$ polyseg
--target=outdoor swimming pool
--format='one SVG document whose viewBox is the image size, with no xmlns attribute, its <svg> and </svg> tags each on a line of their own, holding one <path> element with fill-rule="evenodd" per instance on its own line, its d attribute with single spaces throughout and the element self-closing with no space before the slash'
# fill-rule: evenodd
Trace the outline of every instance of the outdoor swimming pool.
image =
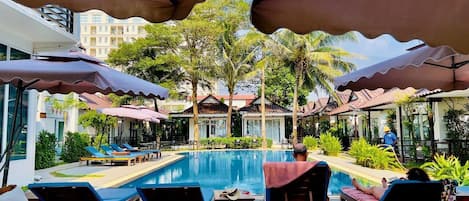
<svg viewBox="0 0 469 201">
<path fill-rule="evenodd" d="M 264 179 L 262 167 L 262 163 L 266 161 L 294 161 L 291 151 L 250 151 L 244 150 L 242 151 L 218 151 L 194 152 L 184 153 L 185 158 L 172 164 L 124 185 L 123 187 L 134 187 L 143 184 L 179 183 L 190 182 L 199 182 L 202 188 L 219 189 L 225 189 L 234 187 L 249 191 L 255 194 L 264 194 Z M 333 170 L 332 173 L 329 186 L 329 195 L 335 195 L 339 194 L 339 189 L 343 186 L 351 186 L 351 177 L 345 173 Z"/>
</svg>

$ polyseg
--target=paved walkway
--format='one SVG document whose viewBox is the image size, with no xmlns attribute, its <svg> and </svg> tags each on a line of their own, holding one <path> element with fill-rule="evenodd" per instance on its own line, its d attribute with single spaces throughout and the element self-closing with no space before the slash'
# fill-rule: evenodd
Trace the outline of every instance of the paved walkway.
<svg viewBox="0 0 469 201">
<path fill-rule="evenodd" d="M 355 159 L 347 155 L 342 154 L 337 157 L 327 156 L 321 154 L 317 151 L 309 153 L 309 157 L 315 160 L 323 160 L 328 162 L 329 166 L 340 170 L 347 173 L 352 176 L 364 178 L 373 182 L 380 185 L 382 177 L 388 178 L 387 179 L 395 177 L 399 178 L 402 177 L 406 177 L 405 173 L 404 171 L 400 172 L 393 171 L 387 170 L 381 170 L 363 167 L 359 165 L 355 164 Z"/>
<path fill-rule="evenodd" d="M 170 153 L 163 154 L 162 159 L 156 159 L 130 166 L 122 165 L 117 166 L 99 165 L 93 165 L 87 166 L 84 162 L 81 166 L 78 162 L 36 171 L 36 174 L 43 178 L 38 182 L 63 182 L 72 181 L 76 182 L 83 181 L 88 181 L 96 188 L 117 187 L 146 174 L 153 171 L 166 166 L 178 160 L 183 158 L 183 156 Z M 50 173 L 56 172 L 68 175 L 96 175 L 92 177 L 55 177 Z"/>
</svg>

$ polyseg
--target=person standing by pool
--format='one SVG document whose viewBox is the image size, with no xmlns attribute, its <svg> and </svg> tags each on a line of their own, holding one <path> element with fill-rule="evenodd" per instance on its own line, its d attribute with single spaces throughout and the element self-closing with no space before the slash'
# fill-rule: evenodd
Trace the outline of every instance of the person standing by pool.
<svg viewBox="0 0 469 201">
<path fill-rule="evenodd" d="M 384 129 L 383 129 L 385 133 L 383 139 L 384 137 L 384 144 L 388 145 L 389 146 L 393 147 L 394 150 L 396 150 L 397 146 L 397 138 L 396 134 L 393 133 L 388 126 L 384 126 Z"/>
<path fill-rule="evenodd" d="M 305 145 L 301 143 L 296 143 L 298 144 L 293 145 L 293 155 L 296 161 L 307 161 L 308 155 L 307 149 Z"/>
</svg>

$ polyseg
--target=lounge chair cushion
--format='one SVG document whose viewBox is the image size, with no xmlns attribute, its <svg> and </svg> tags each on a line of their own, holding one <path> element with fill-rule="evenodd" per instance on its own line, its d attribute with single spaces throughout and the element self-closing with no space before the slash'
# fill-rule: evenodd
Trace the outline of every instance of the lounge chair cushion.
<svg viewBox="0 0 469 201">
<path fill-rule="evenodd" d="M 153 184 L 143 185 L 136 188 L 138 192 L 143 201 L 148 201 L 155 200 L 157 197 L 159 200 L 170 201 L 181 201 L 185 200 L 198 201 L 208 201 L 212 199 L 213 195 L 213 190 L 209 189 L 201 190 L 199 183 L 173 183 L 171 184 Z"/>
<path fill-rule="evenodd" d="M 393 201 L 397 200 L 402 201 L 427 200 L 431 201 L 433 200 L 437 201 L 441 200 L 441 194 L 443 190 L 443 186 L 441 182 L 437 181 L 423 182 L 420 181 L 404 180 L 393 181 L 392 183 L 385 192 L 379 201 Z M 341 189 L 341 198 L 348 201 L 374 201 L 378 200 L 371 196 L 371 197 L 361 191 L 357 190 L 353 187 L 345 187 Z"/>
<path fill-rule="evenodd" d="M 342 193 L 341 197 L 343 197 L 347 196 L 347 199 L 345 200 L 365 201 L 377 201 L 377 199 L 372 195 L 367 194 L 359 190 L 354 187 L 345 187 L 341 189 Z"/>
<path fill-rule="evenodd" d="M 65 201 L 63 200 L 72 201 L 124 201 L 132 198 L 137 196 L 137 192 L 135 188 L 101 189 L 97 191 L 87 182 L 65 182 L 61 183 L 36 183 L 28 185 L 28 188 L 42 201 Z"/>
</svg>

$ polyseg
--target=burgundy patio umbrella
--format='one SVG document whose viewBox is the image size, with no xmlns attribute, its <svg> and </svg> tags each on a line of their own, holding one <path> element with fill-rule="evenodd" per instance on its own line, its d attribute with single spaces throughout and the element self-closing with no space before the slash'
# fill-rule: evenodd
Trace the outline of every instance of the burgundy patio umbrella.
<svg viewBox="0 0 469 201">
<path fill-rule="evenodd" d="M 149 98 L 155 98 L 164 99 L 168 97 L 168 90 L 162 87 L 146 81 L 115 70 L 109 67 L 101 61 L 92 57 L 86 55 L 79 52 L 67 52 L 65 53 L 56 53 L 39 55 L 34 59 L 22 60 L 0 61 L 0 84 L 13 84 L 17 89 L 14 112 L 12 119 L 12 127 L 9 140 L 6 149 L 6 153 L 1 154 L 0 161 L 6 160 L 2 167 L 4 171 L 2 186 L 7 185 L 10 158 L 12 153 L 12 147 L 15 143 L 19 131 L 23 128 L 23 124 L 21 116 L 23 112 L 22 96 L 24 90 L 31 89 L 36 89 L 40 91 L 48 91 L 52 93 L 68 93 L 72 92 L 83 93 L 83 92 L 92 93 L 99 92 L 104 94 L 113 93 L 120 95 L 143 96 Z M 19 122 L 16 121 L 19 117 Z"/>
<path fill-rule="evenodd" d="M 114 17 L 122 19 L 132 17 L 142 17 L 151 22 L 163 22 L 169 20 L 180 20 L 185 18 L 190 12 L 195 4 L 205 0 L 14 0 L 17 2 L 29 7 L 38 8 L 50 4 L 62 6 L 76 12 L 81 12 L 93 9 L 99 9 Z"/>
<path fill-rule="evenodd" d="M 466 89 L 469 88 L 469 55 L 465 55 L 459 54 L 449 47 L 445 46 L 434 48 L 427 46 L 422 46 L 414 49 L 409 52 L 399 56 L 353 72 L 337 78 L 334 81 L 335 88 L 341 91 L 348 89 L 354 90 L 383 88 L 388 89 L 395 87 L 403 89 L 407 87 L 433 89 L 441 89 L 445 91 Z"/>
<path fill-rule="evenodd" d="M 449 1 L 435 0 L 396 0 L 388 1 L 366 0 L 254 0 L 251 9 L 251 20 L 255 27 L 265 33 L 271 33 L 280 28 L 287 28 L 297 33 L 303 34 L 313 31 L 323 31 L 333 34 L 341 34 L 351 31 L 358 31 L 370 39 L 383 34 L 390 34 L 400 41 L 408 41 L 414 39 L 421 39 L 431 46 L 449 45 L 459 52 L 464 53 L 469 53 L 469 26 L 465 26 L 469 17 L 469 0 L 453 0 Z"/>
</svg>

